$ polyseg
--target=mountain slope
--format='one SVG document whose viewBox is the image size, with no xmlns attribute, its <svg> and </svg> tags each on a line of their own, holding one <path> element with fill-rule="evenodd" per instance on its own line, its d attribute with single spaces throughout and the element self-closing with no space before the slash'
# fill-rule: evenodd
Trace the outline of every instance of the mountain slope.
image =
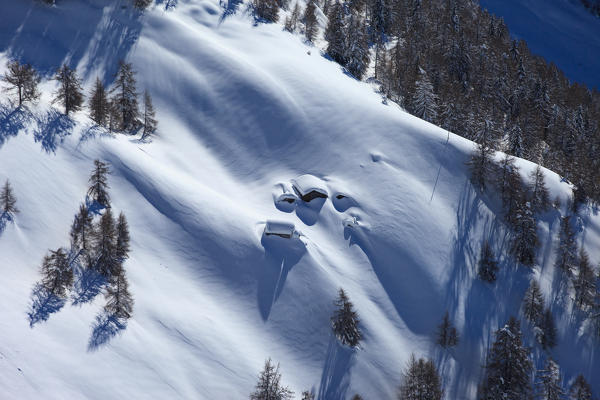
<svg viewBox="0 0 600 400">
<path fill-rule="evenodd" d="M 280 362 L 284 381 L 297 393 L 312 386 L 322 399 L 344 399 L 357 392 L 368 398 L 394 398 L 402 369 L 412 352 L 433 357 L 443 374 L 448 398 L 475 398 L 480 369 L 493 332 L 512 314 L 516 314 L 531 275 L 539 275 L 560 327 L 559 346 L 554 353 L 569 379 L 582 371 L 590 381 L 600 370 L 589 344 L 558 299 L 550 299 L 558 212 L 547 213 L 539 225 L 541 244 L 535 273 L 514 265 L 509 257 L 502 255 L 499 281 L 491 287 L 476 279 L 476 263 L 483 238 L 490 238 L 497 253 L 506 254 L 509 245 L 495 195 L 481 195 L 470 186 L 466 164 L 474 144 L 384 104 L 372 88 L 343 74 L 339 66 L 276 25 L 255 25 L 243 11 L 221 20 L 222 9 L 213 0 L 182 0 L 172 12 L 157 7 L 141 15 L 121 7 L 128 2 L 65 1 L 50 10 L 30 0 L 10 7 L 11 12 L 0 17 L 2 55 L 17 54 L 47 72 L 65 60 L 77 67 L 89 89 L 97 74 L 108 84 L 120 57 L 126 57 L 138 72 L 138 84 L 152 93 L 159 118 L 159 137 L 147 144 L 123 135 L 111 136 L 94 127 L 82 111 L 71 121 L 60 116 L 49 104 L 55 82 L 44 82 L 42 100 L 28 112 L 18 112 L 3 98 L 0 125 L 0 180 L 11 179 L 22 212 L 0 232 L 0 262 L 5 290 L 0 291 L 0 388 L 7 398 L 119 398 L 144 396 L 150 398 L 247 398 L 267 356 Z M 113 171 L 110 180 L 114 208 L 127 214 L 132 236 L 131 258 L 125 264 L 136 304 L 127 328 L 103 346 L 90 345 L 91 325 L 103 304 L 102 296 L 78 307 L 68 303 L 47 321 L 30 328 L 27 318 L 30 292 L 46 249 L 68 245 L 68 232 L 79 203 L 84 200 L 88 175 L 95 157 L 108 161 Z M 361 349 L 353 352 L 336 344 L 331 335 L 329 320 L 338 287 L 346 289 L 361 318 L 365 339 Z M 349 197 L 286 210 L 273 203 L 291 179 L 306 172 L 321 177 L 331 196 L 341 192 Z M 433 333 L 447 308 L 463 337 L 458 349 L 445 353 L 435 347 Z M 264 238 L 261 233 L 268 218 L 292 221 L 303 236 L 294 240 Z M 587 215 L 584 241 L 595 263 L 599 261 L 598 217 Z M 548 170 L 545 175 L 554 195 L 566 200 L 571 188 Z M 67 21 L 78 21 L 71 32 L 55 35 Z M 518 161 L 525 175 L 534 165 Z M 526 332 L 527 343 L 533 346 L 532 332 Z"/>
</svg>

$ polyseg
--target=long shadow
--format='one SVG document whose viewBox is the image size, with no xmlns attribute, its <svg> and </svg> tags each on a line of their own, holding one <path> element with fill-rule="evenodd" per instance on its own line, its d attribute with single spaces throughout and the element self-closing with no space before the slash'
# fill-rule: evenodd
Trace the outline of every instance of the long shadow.
<svg viewBox="0 0 600 400">
<path fill-rule="evenodd" d="M 282 292 L 289 272 L 298 263 L 305 253 L 306 249 L 304 245 L 300 240 L 295 238 L 289 239 L 274 237 L 268 237 L 263 235 L 261 242 L 265 250 L 265 261 L 264 265 L 258 267 L 263 269 L 258 274 L 258 288 L 257 292 L 259 309 L 264 322 L 268 320 L 273 305 L 277 300 Z"/>
<path fill-rule="evenodd" d="M 299 199 L 296 209 L 296 214 L 300 220 L 309 226 L 313 225 L 317 223 L 322 208 L 326 200 L 327 199 L 321 198 L 316 198 L 307 203 Z"/>
<path fill-rule="evenodd" d="M 86 79 L 97 68 L 106 72 L 107 76 L 112 77 L 118 68 L 118 61 L 124 58 L 139 36 L 141 29 L 140 17 L 142 13 L 134 8 L 129 2 L 92 0 L 84 1 L 61 1 L 51 8 L 38 1 L 32 0 L 12 1 L 11 6 L 2 8 L 3 23 L 0 27 L 0 52 L 5 52 L 11 57 L 33 65 L 43 75 L 53 74 L 62 63 L 67 62 L 72 66 L 78 66 L 82 60 L 100 60 L 104 65 L 90 62 L 82 63 L 83 69 L 78 72 Z"/>
<path fill-rule="evenodd" d="M 98 314 L 92 326 L 92 332 L 88 344 L 88 351 L 95 351 L 100 347 L 107 344 L 115 336 L 127 327 L 127 322 L 119 319 L 112 315 L 109 315 L 105 313 Z"/>
<path fill-rule="evenodd" d="M 355 351 L 340 344 L 333 335 L 331 335 L 328 347 L 327 355 L 323 369 L 318 395 L 318 400 L 344 400 L 350 383 L 350 376 L 349 372 L 352 364 L 352 357 Z"/>
<path fill-rule="evenodd" d="M 94 270 L 83 268 L 74 268 L 75 275 L 73 293 L 71 299 L 72 305 L 79 305 L 91 302 L 102 290 L 106 284 L 106 278 L 101 274 Z"/>
<path fill-rule="evenodd" d="M 65 304 L 66 300 L 49 292 L 42 284 L 39 283 L 34 286 L 31 296 L 32 302 L 30 309 L 27 314 L 31 328 L 32 327 L 39 322 L 46 321 L 50 316 L 52 314 L 59 311 Z"/>
<path fill-rule="evenodd" d="M 32 115 L 23 107 L 15 107 L 5 104 L 0 104 L 0 146 L 1 148 L 10 137 L 15 137 L 24 127 L 25 121 Z"/>
<path fill-rule="evenodd" d="M 66 136 L 70 135 L 75 123 L 67 116 L 55 110 L 51 110 L 42 118 L 38 119 L 37 124 L 38 125 L 34 133 L 34 141 L 41 143 L 42 149 L 49 153 L 56 153 L 59 144 L 61 144 Z"/>
<path fill-rule="evenodd" d="M 5 212 L 4 211 L 1 215 L 0 213 L 0 237 L 4 231 L 6 227 L 7 223 L 11 221 L 11 218 L 9 214 Z"/>
</svg>

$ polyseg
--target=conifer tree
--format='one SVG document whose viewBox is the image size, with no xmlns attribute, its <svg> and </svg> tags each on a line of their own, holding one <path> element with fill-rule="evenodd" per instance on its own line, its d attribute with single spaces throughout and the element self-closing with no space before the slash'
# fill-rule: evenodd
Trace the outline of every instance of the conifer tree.
<svg viewBox="0 0 600 400">
<path fill-rule="evenodd" d="M 337 0 L 330 8 L 330 12 L 328 16 L 328 24 L 325 31 L 325 39 L 328 43 L 327 50 L 327 54 L 335 61 L 341 65 L 345 65 L 346 61 L 345 56 L 346 55 L 345 48 L 345 16 L 342 4 Z"/>
<path fill-rule="evenodd" d="M 498 266 L 495 256 L 488 241 L 485 241 L 481 251 L 478 274 L 481 279 L 490 283 L 495 281 L 497 276 Z"/>
<path fill-rule="evenodd" d="M 352 347 L 356 347 L 362 338 L 362 334 L 359 328 L 359 321 L 358 316 L 344 290 L 340 288 L 338 293 L 338 297 L 335 303 L 336 309 L 331 319 L 332 327 L 334 333 L 340 342 L 344 345 Z"/>
<path fill-rule="evenodd" d="M 281 379 L 281 374 L 279 371 L 279 363 L 275 367 L 270 358 L 265 361 L 264 368 L 260 375 L 254 392 L 250 396 L 250 400 L 289 400 L 293 399 L 293 392 L 287 387 L 282 386 Z"/>
<path fill-rule="evenodd" d="M 17 201 L 14 192 L 8 178 L 0 191 L 0 211 L 2 211 L 2 215 L 10 217 L 19 212 L 18 208 L 16 206 Z"/>
<path fill-rule="evenodd" d="M 114 318 L 122 322 L 130 318 L 133 310 L 134 301 L 129 291 L 129 285 L 125 276 L 125 272 L 123 268 L 119 267 L 115 273 L 109 277 L 108 285 L 106 289 L 105 296 L 106 303 L 104 309 L 107 314 Z"/>
<path fill-rule="evenodd" d="M 486 183 L 489 179 L 493 165 L 493 160 L 492 158 L 495 153 L 490 141 L 487 137 L 484 137 L 482 141 L 478 144 L 468 163 L 471 171 L 471 180 L 476 187 L 483 191 L 486 187 Z"/>
<path fill-rule="evenodd" d="M 540 323 L 540 331 L 537 338 L 543 349 L 547 350 L 553 348 L 556 344 L 556 340 L 557 332 L 552 313 L 550 309 L 546 309 L 543 314 Z"/>
<path fill-rule="evenodd" d="M 107 180 L 107 175 L 111 172 L 107 164 L 97 159 L 94 162 L 94 169 L 89 179 L 90 187 L 87 193 L 91 200 L 107 208 L 110 208 L 110 197 L 108 193 L 109 186 Z"/>
<path fill-rule="evenodd" d="M 55 251 L 51 251 L 44 258 L 41 269 L 42 277 L 41 283 L 43 288 L 50 294 L 62 298 L 66 297 L 67 292 L 71 287 L 73 283 L 73 272 L 69 265 L 68 257 L 63 249 L 60 248 Z"/>
<path fill-rule="evenodd" d="M 592 392 L 591 387 L 582 374 L 579 374 L 571 386 L 569 392 L 569 400 L 593 400 L 593 396 Z"/>
<path fill-rule="evenodd" d="M 538 398 L 542 400 L 563 400 L 565 395 L 564 390 L 562 387 L 559 366 L 551 358 L 546 361 L 544 369 L 538 372 Z"/>
<path fill-rule="evenodd" d="M 403 374 L 403 379 L 399 391 L 398 400 L 416 400 L 414 399 L 441 400 L 443 397 L 443 392 L 439 375 L 433 361 L 421 358 L 417 361 L 412 354 L 406 370 Z"/>
<path fill-rule="evenodd" d="M 96 78 L 96 81 L 90 97 L 89 103 L 90 111 L 90 117 L 97 125 L 102 126 L 106 126 L 108 122 L 110 111 L 110 104 L 107 95 L 106 90 L 102 82 L 99 78 Z"/>
<path fill-rule="evenodd" d="M 550 206 L 550 202 L 548 190 L 545 183 L 544 179 L 544 175 L 542 171 L 540 166 L 538 165 L 534 171 L 533 170 L 530 176 L 531 180 L 530 188 L 531 194 L 531 206 L 534 213 L 544 212 L 548 210 Z"/>
<path fill-rule="evenodd" d="M 311 392 L 307 390 L 305 391 L 303 391 L 302 394 L 301 400 L 313 400 L 315 399 L 315 395 Z"/>
<path fill-rule="evenodd" d="M 144 116 L 143 127 L 142 140 L 152 135 L 156 132 L 157 126 L 157 121 L 155 117 L 155 113 L 154 108 L 152 103 L 152 99 L 147 89 L 144 93 Z"/>
<path fill-rule="evenodd" d="M 133 3 L 136 8 L 140 10 L 144 10 L 145 9 L 152 4 L 152 0 L 133 0 Z"/>
<path fill-rule="evenodd" d="M 284 25 L 284 29 L 288 31 L 294 33 L 297 28 L 298 20 L 300 17 L 300 7 L 297 1 L 296 0 L 294 7 L 290 16 L 286 17 L 286 19 Z M 308 39 L 311 40 L 313 39 Z"/>
<path fill-rule="evenodd" d="M 139 113 L 137 95 L 135 73 L 133 69 L 132 64 L 121 61 L 116 76 L 113 89 L 111 91 L 114 95 L 112 102 L 118 111 L 118 128 L 125 131 L 130 131 L 136 127 Z"/>
<path fill-rule="evenodd" d="M 453 347 L 457 345 L 459 340 L 457 331 L 449 319 L 448 311 L 446 311 L 441 324 L 438 326 L 437 339 L 437 344 L 444 348 Z"/>
<path fill-rule="evenodd" d="M 528 400 L 531 393 L 531 377 L 533 365 L 529 357 L 529 351 L 523 347 L 519 322 L 512 316 L 505 326 L 496 332 L 496 339 L 489 352 L 486 367 L 486 374 L 480 398 L 486 400 Z"/>
<path fill-rule="evenodd" d="M 593 306 L 596 289 L 596 277 L 586 252 L 582 246 L 579 254 L 578 272 L 573 281 L 573 285 L 575 289 L 575 303 L 580 309 L 585 310 Z"/>
<path fill-rule="evenodd" d="M 130 238 L 128 224 L 124 214 L 121 212 L 119 215 L 116 228 L 116 239 L 115 256 L 118 262 L 122 263 L 128 256 L 129 251 L 130 247 Z"/>
<path fill-rule="evenodd" d="M 438 113 L 437 96 L 434 92 L 433 86 L 427 74 L 423 69 L 419 68 L 419 78 L 415 85 L 415 90 L 412 108 L 414 115 L 431 123 L 436 123 L 438 118 Z"/>
<path fill-rule="evenodd" d="M 1 79 L 9 85 L 9 86 L 6 90 L 16 91 L 18 96 L 18 105 L 20 108 L 25 101 L 33 101 L 39 98 L 40 94 L 37 89 L 40 78 L 38 74 L 32 66 L 28 64 L 20 64 L 18 60 L 7 62 L 7 71 Z"/>
<path fill-rule="evenodd" d="M 534 266 L 537 247 L 539 243 L 537 237 L 537 225 L 532 212 L 529 202 L 519 202 L 515 211 L 513 226 L 514 226 L 514 236 L 511 250 L 518 262 L 529 267 Z"/>
<path fill-rule="evenodd" d="M 305 35 L 306 39 L 310 42 L 312 42 L 316 36 L 318 29 L 316 16 L 315 12 L 316 8 L 315 0 L 308 0 L 304 13 Z"/>
<path fill-rule="evenodd" d="M 253 0 L 254 10 L 256 17 L 267 22 L 273 22 L 273 23 L 278 21 L 279 7 L 277 0 Z"/>
<path fill-rule="evenodd" d="M 118 273 L 121 264 L 116 256 L 116 231 L 115 222 L 110 208 L 107 208 L 100 219 L 98 226 L 95 230 L 95 248 L 97 253 L 95 269 L 106 277 L 110 277 Z"/>
<path fill-rule="evenodd" d="M 81 204 L 78 212 L 74 219 L 71 229 L 70 235 L 71 237 L 71 243 L 73 248 L 80 249 L 84 252 L 89 252 L 92 248 L 91 242 L 94 235 L 93 217 L 89 210 L 85 204 Z"/>
<path fill-rule="evenodd" d="M 59 87 L 56 93 L 53 102 L 60 102 L 64 107 L 66 116 L 68 116 L 70 112 L 80 110 L 83 104 L 83 91 L 80 80 L 77 76 L 76 71 L 72 69 L 64 63 L 58 70 L 55 75 L 55 79 L 59 82 Z"/>
<path fill-rule="evenodd" d="M 368 37 L 364 23 L 361 17 L 358 13 L 354 12 L 350 15 L 345 39 L 343 43 L 343 51 L 344 53 L 342 66 L 345 66 L 350 73 L 360 81 L 369 65 L 370 59 L 370 54 L 368 44 Z"/>
<path fill-rule="evenodd" d="M 540 324 L 542 316 L 544 309 L 544 302 L 541 291 L 539 285 L 536 280 L 532 280 L 529 287 L 526 292 L 523 299 L 522 305 L 523 309 L 523 313 L 526 318 L 530 322 L 535 326 L 538 326 Z"/>
<path fill-rule="evenodd" d="M 560 227 L 560 243 L 557 252 L 556 262 L 555 266 L 564 272 L 569 276 L 574 272 L 576 265 L 577 251 L 577 247 L 574 233 L 571 226 L 571 216 L 566 216 L 561 218 Z"/>
</svg>

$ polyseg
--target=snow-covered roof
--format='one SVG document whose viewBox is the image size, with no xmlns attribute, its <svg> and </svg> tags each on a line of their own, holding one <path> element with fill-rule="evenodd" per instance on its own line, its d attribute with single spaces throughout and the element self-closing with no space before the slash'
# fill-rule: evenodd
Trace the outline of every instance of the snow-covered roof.
<svg viewBox="0 0 600 400">
<path fill-rule="evenodd" d="M 265 230 L 265 234 L 269 235 L 292 236 L 294 232 L 295 228 L 294 224 L 289 222 L 281 221 L 270 220 L 266 222 Z"/>
<path fill-rule="evenodd" d="M 301 196 L 303 196 L 313 191 L 315 191 L 324 195 L 327 196 L 328 194 L 326 186 L 322 180 L 312 175 L 308 174 L 304 174 L 296 178 L 291 181 L 293 185 L 299 192 Z"/>
</svg>

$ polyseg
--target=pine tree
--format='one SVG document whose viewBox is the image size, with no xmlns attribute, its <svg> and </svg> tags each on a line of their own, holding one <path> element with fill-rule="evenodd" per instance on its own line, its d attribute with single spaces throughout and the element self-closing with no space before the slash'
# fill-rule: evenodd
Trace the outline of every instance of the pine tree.
<svg viewBox="0 0 600 400">
<path fill-rule="evenodd" d="M 40 77 L 32 66 L 28 64 L 20 64 L 17 60 L 7 63 L 7 72 L 1 79 L 10 86 L 5 90 L 12 90 L 17 92 L 18 98 L 18 106 L 21 107 L 22 103 L 28 101 L 33 101 L 39 98 L 40 94 L 37 89 L 37 86 L 40 81 Z"/>
<path fill-rule="evenodd" d="M 293 392 L 287 387 L 283 387 L 281 383 L 281 374 L 279 371 L 279 363 L 275 367 L 270 358 L 265 361 L 264 368 L 260 375 L 254 392 L 250 396 L 250 400 L 289 400 L 293 399 Z"/>
<path fill-rule="evenodd" d="M 144 116 L 143 127 L 142 140 L 152 135 L 156 132 L 157 126 L 157 121 L 155 118 L 155 113 L 151 97 L 147 89 L 144 93 Z"/>
<path fill-rule="evenodd" d="M 84 252 L 90 251 L 92 248 L 91 242 L 94 235 L 93 216 L 85 204 L 81 204 L 79 210 L 79 211 L 75 217 L 72 225 L 70 234 L 72 247 L 76 249 L 80 249 Z"/>
<path fill-rule="evenodd" d="M 437 338 L 437 342 L 440 346 L 444 348 L 453 347 L 457 345 L 459 340 L 457 331 L 449 319 L 448 311 L 446 311 L 441 324 L 438 327 Z"/>
<path fill-rule="evenodd" d="M 263 20 L 267 22 L 273 22 L 273 23 L 278 21 L 279 7 L 277 0 L 253 0 L 254 10 L 257 19 Z"/>
<path fill-rule="evenodd" d="M 560 227 L 560 243 L 557 252 L 556 262 L 555 266 L 564 272 L 569 276 L 574 272 L 576 265 L 577 251 L 577 247 L 574 233 L 571 226 L 571 216 L 566 216 L 561 218 Z"/>
<path fill-rule="evenodd" d="M 540 330 L 539 334 L 537 338 L 543 349 L 547 350 L 553 348 L 556 344 L 556 340 L 557 332 L 554 320 L 552 313 L 550 309 L 546 309 L 543 314 L 540 323 Z"/>
<path fill-rule="evenodd" d="M 529 202 L 519 202 L 515 211 L 513 226 L 514 228 L 514 236 L 511 250 L 518 262 L 529 267 L 534 266 L 537 247 L 539 243 L 537 237 L 537 226 L 536 221 L 533 216 Z"/>
<path fill-rule="evenodd" d="M 486 374 L 480 398 L 484 400 L 528 400 L 531 392 L 531 377 L 533 365 L 529 357 L 529 351 L 523 347 L 519 322 L 512 316 L 506 325 L 496 332 L 496 339 L 488 355 L 488 360 L 486 366 Z"/>
<path fill-rule="evenodd" d="M 59 102 L 64 106 L 66 115 L 68 116 L 70 112 L 80 110 L 83 104 L 83 91 L 80 80 L 77 76 L 76 71 L 72 69 L 64 63 L 58 70 L 55 75 L 55 79 L 59 82 L 59 87 L 56 93 L 53 102 Z"/>
<path fill-rule="evenodd" d="M 106 313 L 112 317 L 122 321 L 130 318 L 133 310 L 134 301 L 132 296 L 129 291 L 129 285 L 123 268 L 119 268 L 114 274 L 110 276 L 107 288 L 106 287 L 105 297 L 106 303 L 104 309 Z"/>
<path fill-rule="evenodd" d="M 345 47 L 345 33 L 346 35 L 344 8 L 337 0 L 334 5 L 330 8 L 330 12 L 328 16 L 328 24 L 325 31 L 325 39 L 328 43 L 326 52 L 332 59 L 341 65 L 345 65 L 346 63 L 345 54 L 346 56 Z"/>
<path fill-rule="evenodd" d="M 539 285 L 536 280 L 532 280 L 529 287 L 526 292 L 523 299 L 522 305 L 523 309 L 523 313 L 526 318 L 530 322 L 535 326 L 538 326 L 540 324 L 542 316 L 544 309 L 544 302 L 541 291 Z"/>
<path fill-rule="evenodd" d="M 573 281 L 573 285 L 575 289 L 575 303 L 580 309 L 585 310 L 593 306 L 596 289 L 596 277 L 591 265 L 586 251 L 582 247 L 579 254 L 578 272 Z"/>
<path fill-rule="evenodd" d="M 403 379 L 399 391 L 398 399 L 401 400 L 441 400 L 443 397 L 443 392 L 439 375 L 433 361 L 421 358 L 417 361 L 412 354 L 406 370 L 403 374 Z"/>
<path fill-rule="evenodd" d="M 481 279 L 490 283 L 496 280 L 498 268 L 498 264 L 496 260 L 490 245 L 488 241 L 485 241 L 482 247 L 481 255 L 479 263 L 479 267 L 478 274 Z"/>
<path fill-rule="evenodd" d="M 116 256 L 116 231 L 115 222 L 110 208 L 107 208 L 100 219 L 98 226 L 95 230 L 95 247 L 97 254 L 95 258 L 96 262 L 95 267 L 97 271 L 107 277 L 115 276 L 118 272 L 121 264 Z"/>
<path fill-rule="evenodd" d="M 128 224 L 124 214 L 121 212 L 119 215 L 117 224 L 116 229 L 116 239 L 115 256 L 117 260 L 121 263 L 127 258 L 130 248 L 130 238 Z"/>
<path fill-rule="evenodd" d="M 358 346 L 359 343 L 362 338 L 362 334 L 359 328 L 359 321 L 357 313 L 353 309 L 353 305 L 348 298 L 344 290 L 340 288 L 338 293 L 338 297 L 335 303 L 336 309 L 331 319 L 333 332 L 343 345 L 354 347 Z"/>
<path fill-rule="evenodd" d="M 110 105 L 105 88 L 103 84 L 98 77 L 96 80 L 95 85 L 90 97 L 90 117 L 97 125 L 102 126 L 106 126 L 108 122 L 110 111 Z"/>
<path fill-rule="evenodd" d="M 315 0 L 308 0 L 304 13 L 305 35 L 306 39 L 310 42 L 312 42 L 316 36 L 318 30 L 316 14 L 315 13 L 316 7 Z"/>
<path fill-rule="evenodd" d="M 111 172 L 107 164 L 99 160 L 94 160 L 94 169 L 89 179 L 90 187 L 87 193 L 91 200 L 107 208 L 110 208 L 110 198 L 108 192 L 109 187 L 107 181 L 107 175 Z"/>
<path fill-rule="evenodd" d="M 136 84 L 135 73 L 133 69 L 132 64 L 121 61 L 111 93 L 114 93 L 113 101 L 114 105 L 118 111 L 118 125 L 121 130 L 126 131 L 130 131 L 136 127 L 139 113 L 138 109 L 138 105 Z"/>
<path fill-rule="evenodd" d="M 413 114 L 418 117 L 432 123 L 436 123 L 438 118 L 438 107 L 437 103 L 438 99 L 436 94 L 434 92 L 433 86 L 427 74 L 423 69 L 419 68 L 419 78 L 416 83 L 414 97 L 412 106 Z"/>
<path fill-rule="evenodd" d="M 591 387 L 588 383 L 583 375 L 579 374 L 571 386 L 569 392 L 569 400 L 593 400 L 593 396 L 592 392 Z"/>
<path fill-rule="evenodd" d="M 16 206 L 17 201 L 14 192 L 10 183 L 8 178 L 0 191 L 0 211 L 2 211 L 2 216 L 6 215 L 6 216 L 10 217 L 19 212 Z"/>
<path fill-rule="evenodd" d="M 565 395 L 564 390 L 562 386 L 559 367 L 551 358 L 546 361 L 544 369 L 538 372 L 539 379 L 538 384 L 538 398 L 542 400 L 563 400 Z"/>
<path fill-rule="evenodd" d="M 63 249 L 60 248 L 55 251 L 51 251 L 44 258 L 41 269 L 42 277 L 41 283 L 44 289 L 50 294 L 61 298 L 65 298 L 68 290 L 70 289 L 73 283 L 73 272 L 69 265 L 68 257 Z"/>
<path fill-rule="evenodd" d="M 544 175 L 542 171 L 540 166 L 538 165 L 535 170 L 531 173 L 530 177 L 532 181 L 530 185 L 531 197 L 531 205 L 533 212 L 538 213 L 547 211 L 549 209 L 550 205 L 549 193 L 544 180 Z"/>
</svg>

